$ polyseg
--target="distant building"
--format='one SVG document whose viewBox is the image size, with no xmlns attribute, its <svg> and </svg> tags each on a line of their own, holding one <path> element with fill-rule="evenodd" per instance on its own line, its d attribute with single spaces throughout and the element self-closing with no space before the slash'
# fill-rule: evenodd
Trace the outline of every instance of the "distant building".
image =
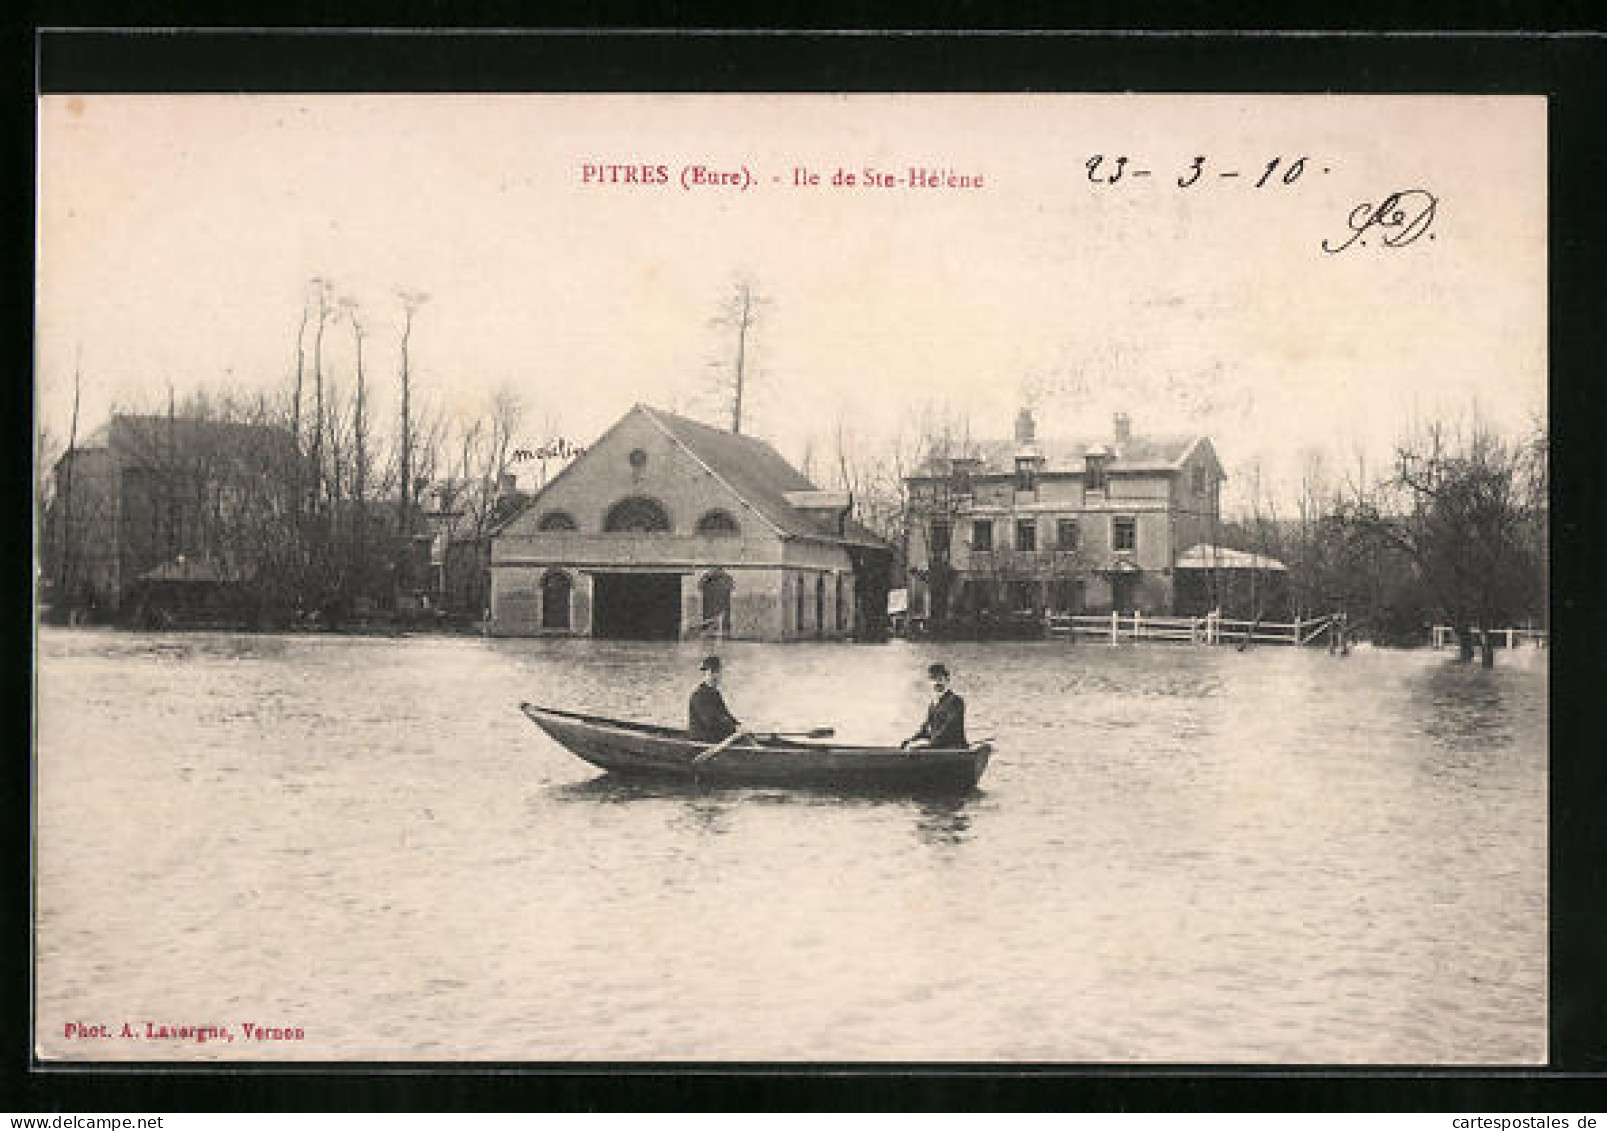
<svg viewBox="0 0 1607 1131">
<path fill-rule="evenodd" d="M 423 491 L 423 504 L 419 512 L 419 532 L 414 539 L 423 549 L 413 573 L 416 581 L 413 601 L 455 613 L 465 613 L 479 619 L 488 607 L 491 582 L 491 545 L 497 532 L 529 505 L 532 496 L 519 490 L 514 474 L 503 474 L 492 491 L 471 480 L 443 479 Z"/>
<path fill-rule="evenodd" d="M 152 594 L 207 594 L 254 573 L 264 557 L 277 549 L 256 535 L 271 527 L 262 518 L 283 514 L 290 504 L 299 457 L 293 435 L 271 426 L 169 416 L 117 414 L 56 461 L 53 495 L 45 524 L 42 551 L 46 576 L 53 599 L 110 616 Z"/>
<path fill-rule="evenodd" d="M 1198 616 L 1216 610 L 1230 617 L 1253 617 L 1288 613 L 1290 597 L 1287 566 L 1276 558 L 1202 542 L 1187 549 L 1176 561 L 1174 611 L 1180 615 Z"/>
<path fill-rule="evenodd" d="M 1185 549 L 1213 539 L 1219 519 L 1220 485 L 1225 476 L 1210 440 L 1203 435 L 1135 436 L 1126 414 L 1117 414 L 1109 436 L 1039 442 L 1032 413 L 1024 408 L 1018 415 L 1013 443 L 991 443 L 931 460 L 906 481 L 911 511 L 908 554 L 912 608 L 936 619 L 988 619 L 1058 612 L 1173 612 L 1175 599 L 1175 567 Z"/>
<path fill-rule="evenodd" d="M 674 638 L 713 634 L 748 639 L 844 638 L 880 625 L 885 618 L 890 547 L 850 518 L 847 493 L 820 491 L 765 442 L 637 404 L 553 479 L 492 539 L 491 630 L 498 635 L 542 634 Z"/>
</svg>

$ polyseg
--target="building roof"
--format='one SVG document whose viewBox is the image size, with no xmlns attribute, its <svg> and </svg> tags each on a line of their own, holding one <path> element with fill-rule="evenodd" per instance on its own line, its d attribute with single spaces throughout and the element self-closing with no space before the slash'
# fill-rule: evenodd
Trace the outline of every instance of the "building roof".
<svg viewBox="0 0 1607 1131">
<path fill-rule="evenodd" d="M 704 465 L 784 535 L 885 549 L 887 544 L 867 528 L 847 516 L 840 523 L 829 513 L 815 513 L 791 505 L 785 496 L 790 492 L 813 492 L 818 489 L 764 440 L 723 430 L 640 403 L 632 410 L 643 414 Z"/>
<path fill-rule="evenodd" d="M 1287 567 L 1281 562 L 1271 557 L 1204 543 L 1200 543 L 1191 547 L 1180 556 L 1175 564 L 1176 569 L 1213 569 L 1246 570 L 1251 569 L 1278 572 L 1286 571 Z"/>
<path fill-rule="evenodd" d="M 1086 452 L 1097 446 L 1115 454 L 1106 465 L 1107 473 L 1159 472 L 1177 470 L 1203 437 L 1196 434 L 1184 435 L 1134 435 L 1124 443 L 1116 444 L 1107 437 L 1053 438 L 1037 441 L 1033 445 L 1044 461 L 1038 473 L 1084 473 Z M 997 475 L 1013 473 L 1020 444 L 1006 440 L 974 443 L 969 455 L 981 461 L 976 474 Z M 922 465 L 919 474 L 925 476 L 947 474 L 947 458 L 933 456 Z"/>
<path fill-rule="evenodd" d="M 288 429 L 272 425 L 161 414 L 116 414 L 74 444 L 77 451 L 110 450 L 137 464 L 154 466 L 173 458 L 189 460 L 205 454 L 245 462 L 260 461 L 267 458 L 294 459 L 297 452 L 295 439 Z"/>
</svg>

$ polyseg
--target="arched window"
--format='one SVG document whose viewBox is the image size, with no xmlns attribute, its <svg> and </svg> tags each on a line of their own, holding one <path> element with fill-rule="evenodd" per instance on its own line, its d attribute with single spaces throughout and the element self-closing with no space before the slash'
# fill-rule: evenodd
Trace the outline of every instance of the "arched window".
<svg viewBox="0 0 1607 1131">
<path fill-rule="evenodd" d="M 731 599 L 734 584 L 730 576 L 720 571 L 713 571 L 704 577 L 700 585 L 702 608 L 701 614 L 702 620 L 706 624 L 718 618 L 722 631 L 730 631 Z"/>
<path fill-rule="evenodd" d="M 697 522 L 696 531 L 699 535 L 714 536 L 733 536 L 739 534 L 739 528 L 734 518 L 726 511 L 717 509 L 706 512 Z"/>
<path fill-rule="evenodd" d="M 662 506 L 654 500 L 638 496 L 632 496 L 619 501 L 608 511 L 604 528 L 606 532 L 643 532 L 648 533 L 667 532 L 671 529 L 669 519 Z"/>
<path fill-rule="evenodd" d="M 542 627 L 549 629 L 570 629 L 570 608 L 571 582 L 568 574 L 561 570 L 552 570 L 543 576 L 541 584 L 542 590 Z"/>
<path fill-rule="evenodd" d="M 538 523 L 538 530 L 545 531 L 574 531 L 578 529 L 576 522 L 568 512 L 556 510 L 543 514 Z"/>
</svg>

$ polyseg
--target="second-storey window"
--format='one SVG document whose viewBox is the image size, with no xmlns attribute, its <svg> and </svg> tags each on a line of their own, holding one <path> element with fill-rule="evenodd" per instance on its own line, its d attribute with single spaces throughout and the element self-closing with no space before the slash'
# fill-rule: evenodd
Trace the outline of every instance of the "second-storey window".
<svg viewBox="0 0 1607 1131">
<path fill-rule="evenodd" d="M 1036 551 L 1037 531 L 1036 520 L 1018 520 L 1016 524 L 1016 549 L 1020 551 Z"/>
<path fill-rule="evenodd" d="M 945 557 L 949 554 L 951 547 L 952 526 L 948 521 L 933 521 L 930 528 L 930 550 L 932 555 L 936 557 Z"/>
<path fill-rule="evenodd" d="M 1132 517 L 1115 517 L 1112 521 L 1112 549 L 1116 551 L 1131 551 L 1136 550 L 1136 519 Z"/>
<path fill-rule="evenodd" d="M 973 523 L 971 549 L 979 551 L 991 551 L 993 547 L 993 524 L 991 520 L 978 520 Z"/>
</svg>

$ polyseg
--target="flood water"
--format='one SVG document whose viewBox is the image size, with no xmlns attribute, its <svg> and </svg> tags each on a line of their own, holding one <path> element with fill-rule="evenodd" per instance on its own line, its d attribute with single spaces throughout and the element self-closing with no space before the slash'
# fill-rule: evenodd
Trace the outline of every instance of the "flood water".
<svg viewBox="0 0 1607 1131">
<path fill-rule="evenodd" d="M 725 645 L 727 701 L 746 724 L 835 727 L 844 740 L 895 741 L 910 734 L 925 708 L 924 663 L 949 659 L 975 736 L 992 736 L 997 752 L 977 792 L 950 801 L 616 785 L 545 738 L 518 711 L 521 699 L 644 720 L 679 721 L 698 672 L 694 646 L 600 641 L 155 634 L 43 629 L 37 663 L 36 1046 L 42 1056 L 93 1059 L 906 1060 L 1536 1064 L 1546 1057 L 1546 653 L 1499 654 L 1495 671 L 1455 665 L 1451 653 L 1253 649 L 1045 644 Z M 159 1026 L 221 1026 L 223 1040 L 150 1037 Z M 246 1023 L 303 1034 L 265 1043 L 243 1036 Z M 67 1024 L 106 1026 L 106 1037 L 65 1037 Z"/>
</svg>

